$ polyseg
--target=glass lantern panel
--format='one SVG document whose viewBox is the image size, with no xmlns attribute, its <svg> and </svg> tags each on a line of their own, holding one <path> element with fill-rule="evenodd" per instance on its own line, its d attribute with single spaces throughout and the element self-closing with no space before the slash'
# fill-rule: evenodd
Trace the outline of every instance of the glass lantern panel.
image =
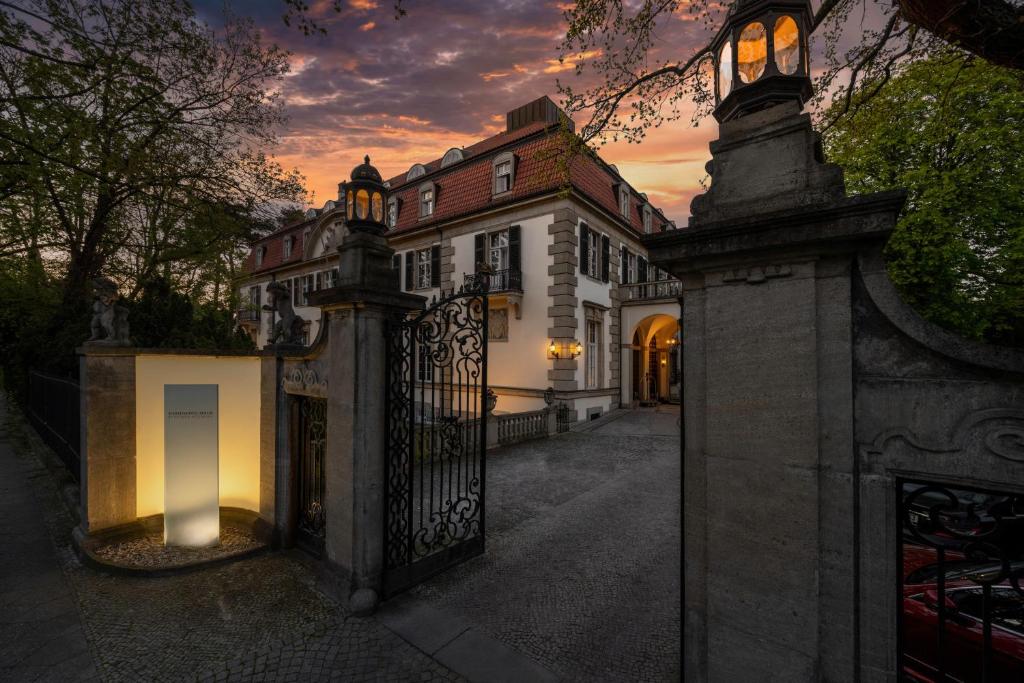
<svg viewBox="0 0 1024 683">
<path fill-rule="evenodd" d="M 726 42 L 721 49 L 719 53 L 719 98 L 721 99 L 725 97 L 730 93 L 732 84 L 732 47 L 730 42 Z"/>
<path fill-rule="evenodd" d="M 356 214 L 359 219 L 366 219 L 369 212 L 369 193 L 364 189 L 359 189 L 356 194 Z"/>
<path fill-rule="evenodd" d="M 751 22 L 741 31 L 737 47 L 737 57 L 739 77 L 742 82 L 750 83 L 758 79 L 764 73 L 767 56 L 767 39 L 765 27 L 759 22 Z"/>
<path fill-rule="evenodd" d="M 372 212 L 373 220 L 379 223 L 383 221 L 383 199 L 381 193 L 374 193 L 372 196 Z"/>
<path fill-rule="evenodd" d="M 354 207 L 353 200 L 353 193 L 350 189 L 347 193 L 346 203 L 347 209 L 347 217 L 352 220 L 353 217 L 353 211 Z"/>
<path fill-rule="evenodd" d="M 796 73 L 799 66 L 799 31 L 796 23 L 791 16 L 782 16 L 776 21 L 774 29 L 774 56 L 776 65 L 780 73 L 786 75 L 791 75 Z"/>
</svg>

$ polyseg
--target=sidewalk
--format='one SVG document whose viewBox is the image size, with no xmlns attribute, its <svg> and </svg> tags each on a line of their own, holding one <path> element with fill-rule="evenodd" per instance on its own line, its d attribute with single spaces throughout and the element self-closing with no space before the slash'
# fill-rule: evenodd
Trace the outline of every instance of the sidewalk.
<svg viewBox="0 0 1024 683">
<path fill-rule="evenodd" d="M 52 541 L 38 503 L 33 494 L 33 480 L 50 476 L 34 458 L 16 455 L 8 425 L 6 398 L 0 393 L 0 549 L 0 680 L 25 682 L 32 681 L 98 680 L 98 676 L 89 649 L 73 593 L 62 572 L 57 549 Z"/>
</svg>

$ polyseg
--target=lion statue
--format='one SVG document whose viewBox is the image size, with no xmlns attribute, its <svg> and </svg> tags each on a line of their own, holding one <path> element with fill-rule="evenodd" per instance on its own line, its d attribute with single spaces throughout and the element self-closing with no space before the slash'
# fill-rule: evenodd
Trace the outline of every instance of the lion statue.
<svg viewBox="0 0 1024 683">
<path fill-rule="evenodd" d="M 270 303 L 263 306 L 264 310 L 274 311 L 278 319 L 274 324 L 269 340 L 269 344 L 303 344 L 303 335 L 305 327 L 305 320 L 294 312 L 291 299 L 291 293 L 284 283 L 276 281 L 267 285 L 267 291 L 270 298 Z"/>
</svg>

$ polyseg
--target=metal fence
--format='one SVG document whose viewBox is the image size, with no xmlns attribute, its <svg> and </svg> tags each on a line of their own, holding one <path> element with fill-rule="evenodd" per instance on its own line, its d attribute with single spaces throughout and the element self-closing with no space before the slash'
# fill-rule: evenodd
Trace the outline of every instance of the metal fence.
<svg viewBox="0 0 1024 683">
<path fill-rule="evenodd" d="M 575 413 L 567 403 L 560 403 L 556 408 L 556 415 L 557 433 L 563 433 L 569 431 L 572 426 L 575 422 Z"/>
<path fill-rule="evenodd" d="M 78 481 L 80 474 L 80 386 L 76 381 L 31 370 L 29 374 L 28 416 L 35 429 L 43 440 L 63 461 L 74 478 Z"/>
</svg>

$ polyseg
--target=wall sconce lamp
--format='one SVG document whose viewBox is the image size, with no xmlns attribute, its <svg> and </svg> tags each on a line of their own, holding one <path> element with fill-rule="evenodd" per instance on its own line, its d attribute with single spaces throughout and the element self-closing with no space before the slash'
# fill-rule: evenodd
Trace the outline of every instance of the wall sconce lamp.
<svg viewBox="0 0 1024 683">
<path fill-rule="evenodd" d="M 560 343 L 552 339 L 548 347 L 549 359 L 560 359 L 566 356 L 570 359 L 574 359 L 581 355 L 583 350 L 582 342 L 577 341 L 566 343 Z"/>
</svg>

